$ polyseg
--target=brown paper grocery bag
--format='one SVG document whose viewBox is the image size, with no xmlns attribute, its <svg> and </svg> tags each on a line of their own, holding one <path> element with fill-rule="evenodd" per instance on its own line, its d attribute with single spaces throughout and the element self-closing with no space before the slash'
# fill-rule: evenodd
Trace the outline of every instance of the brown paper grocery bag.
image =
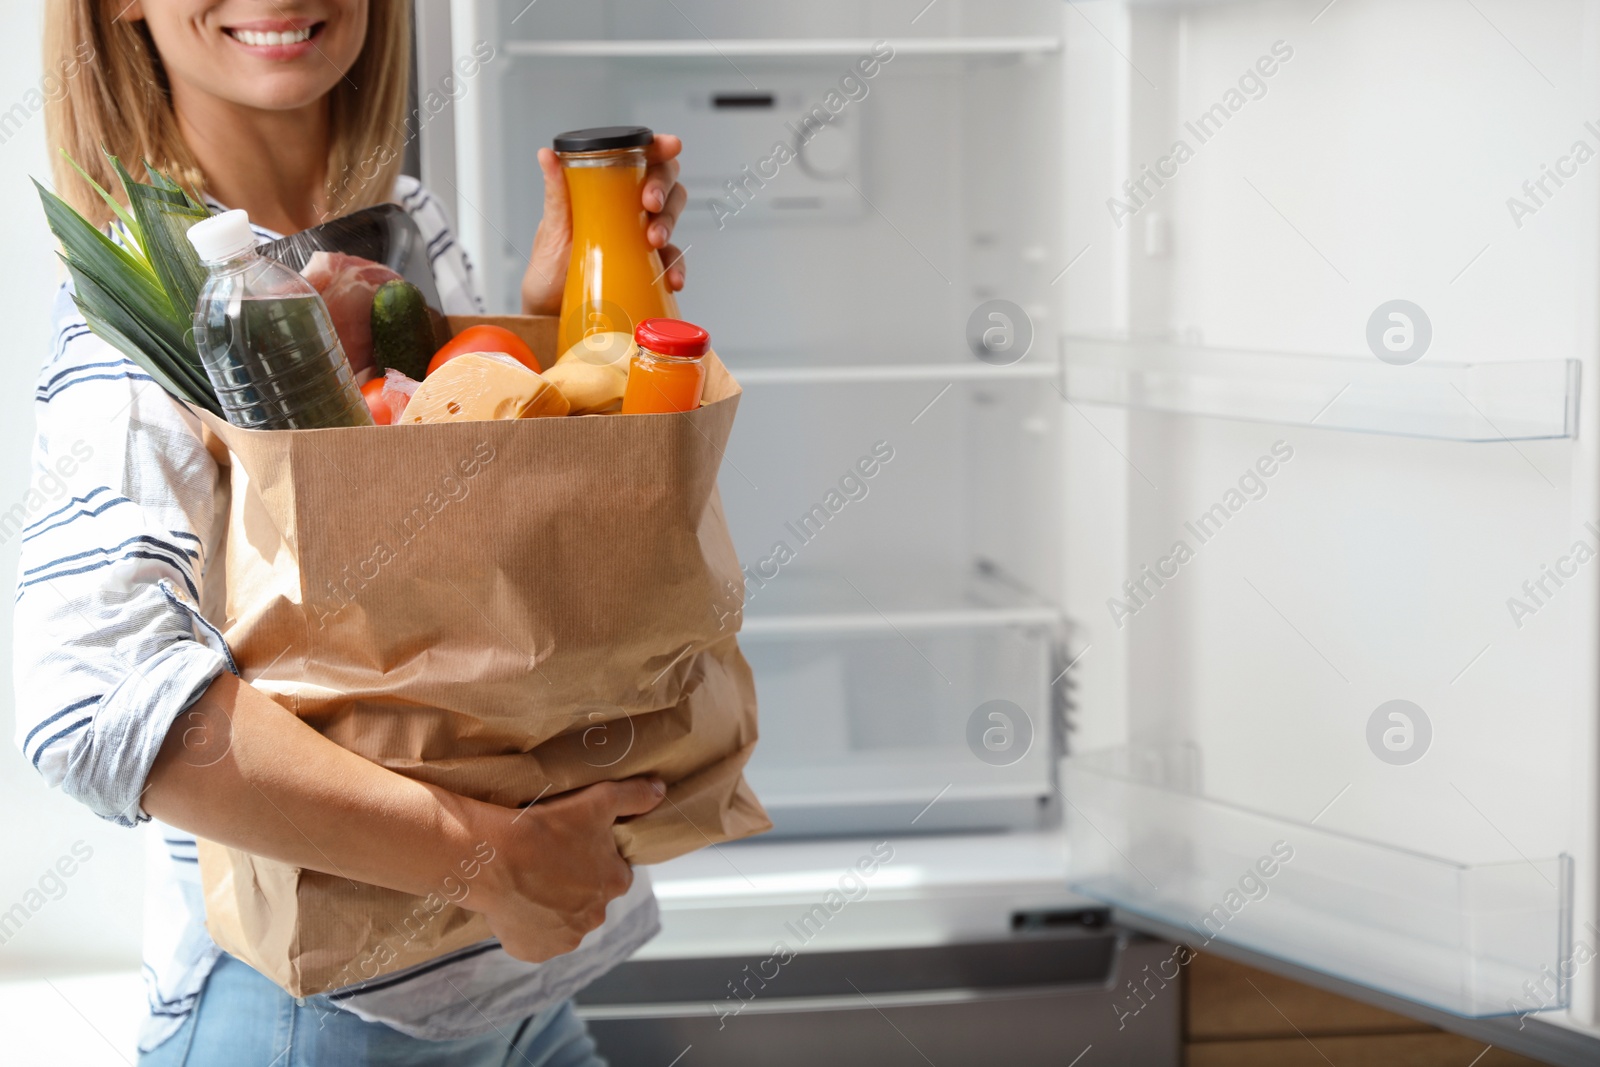
<svg viewBox="0 0 1600 1067">
<path fill-rule="evenodd" d="M 633 863 L 654 863 L 771 826 L 741 774 L 757 737 L 755 687 L 736 640 L 743 584 L 715 482 L 741 392 L 730 374 L 710 355 L 704 406 L 688 414 L 580 417 L 304 431 L 245 431 L 204 416 L 231 485 L 224 561 L 208 575 L 206 615 L 219 623 L 243 677 L 337 743 L 395 771 L 485 801 L 514 807 L 600 781 L 656 772 L 669 784 L 667 803 L 617 828 L 619 849 Z M 418 898 L 200 842 L 208 930 L 219 945 L 299 997 L 342 987 L 406 968 L 493 936 L 481 918 L 438 896 Z M 548 367 L 553 358 L 555 319 L 452 319 L 452 329 L 490 320 L 518 331 Z"/>
</svg>

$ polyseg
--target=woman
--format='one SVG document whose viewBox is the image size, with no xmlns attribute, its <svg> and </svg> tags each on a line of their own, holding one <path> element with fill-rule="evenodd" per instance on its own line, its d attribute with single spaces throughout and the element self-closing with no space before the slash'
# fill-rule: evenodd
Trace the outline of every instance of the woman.
<svg viewBox="0 0 1600 1067">
<path fill-rule="evenodd" d="M 24 531 L 16 619 L 18 737 L 27 759 L 52 783 L 123 826 L 155 819 L 144 967 L 150 1010 L 139 1043 L 145 1067 L 185 1064 L 599 1064 L 566 997 L 652 936 L 658 923 L 652 893 L 617 854 L 611 823 L 659 804 L 661 783 L 642 779 L 601 784 L 518 813 L 406 779 L 339 748 L 231 673 L 229 652 L 205 614 L 207 569 L 219 544 L 218 469 L 191 414 L 86 327 L 65 289 L 57 300 L 55 342 L 37 390 L 36 482 L 71 486 Z M 435 198 L 400 173 L 408 82 L 409 5 L 386 0 L 49 0 L 46 63 L 78 66 L 49 115 L 51 141 L 114 189 L 100 146 L 129 162 L 143 159 L 203 192 L 211 206 L 245 208 L 265 240 L 386 199 L 400 202 L 423 230 L 446 312 L 479 311 L 470 265 Z M 461 861 L 494 850 L 462 904 L 485 915 L 497 940 L 361 986 L 298 1001 L 216 947 L 204 931 L 194 835 L 290 863 L 418 895 L 431 893 Z M 521 291 L 525 313 L 557 312 L 570 244 L 570 218 L 559 164 L 544 150 L 545 208 Z M 652 244 L 662 249 L 673 289 L 683 286 L 683 268 L 668 240 L 686 196 L 676 181 L 678 140 L 658 136 L 643 194 Z M 109 224 L 111 215 L 83 180 L 61 165 L 56 187 L 82 212 Z"/>
</svg>

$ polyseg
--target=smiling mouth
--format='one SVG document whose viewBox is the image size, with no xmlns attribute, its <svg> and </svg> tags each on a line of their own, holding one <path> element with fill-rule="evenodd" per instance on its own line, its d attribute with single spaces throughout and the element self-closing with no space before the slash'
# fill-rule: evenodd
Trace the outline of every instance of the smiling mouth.
<svg viewBox="0 0 1600 1067">
<path fill-rule="evenodd" d="M 325 23 L 319 22 L 300 29 L 280 32 L 229 28 L 224 29 L 225 33 L 242 44 L 252 47 L 278 47 L 299 44 L 312 39 L 323 29 Z"/>
</svg>

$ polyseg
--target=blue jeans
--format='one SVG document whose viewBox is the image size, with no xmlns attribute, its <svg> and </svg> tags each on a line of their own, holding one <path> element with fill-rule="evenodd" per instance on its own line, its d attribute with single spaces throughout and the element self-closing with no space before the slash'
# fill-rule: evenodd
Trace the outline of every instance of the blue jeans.
<svg viewBox="0 0 1600 1067">
<path fill-rule="evenodd" d="M 402 1067 L 606 1067 L 584 1025 L 568 1003 L 485 1036 L 436 1042 L 412 1038 L 382 1024 L 370 1023 L 318 996 L 297 1001 L 246 964 L 224 954 L 208 977 L 196 1007 L 178 1031 L 153 1051 L 140 1055 L 140 1067 Z"/>
</svg>

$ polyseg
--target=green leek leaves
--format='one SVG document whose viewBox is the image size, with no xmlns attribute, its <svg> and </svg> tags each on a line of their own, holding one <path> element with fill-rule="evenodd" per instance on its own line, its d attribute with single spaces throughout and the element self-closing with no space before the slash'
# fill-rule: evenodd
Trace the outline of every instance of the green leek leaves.
<svg viewBox="0 0 1600 1067">
<path fill-rule="evenodd" d="M 92 330 L 139 365 L 172 395 L 220 416 L 220 407 L 194 345 L 191 331 L 193 312 L 207 272 L 186 237 L 189 226 L 209 216 L 209 211 L 169 178 L 146 165 L 152 184 L 137 183 L 116 158 L 108 156 L 127 196 L 131 212 L 93 182 L 95 189 L 112 206 L 133 248 L 125 248 L 36 181 L 49 226 L 62 246 L 61 254 L 75 285 L 75 302 Z"/>
</svg>

